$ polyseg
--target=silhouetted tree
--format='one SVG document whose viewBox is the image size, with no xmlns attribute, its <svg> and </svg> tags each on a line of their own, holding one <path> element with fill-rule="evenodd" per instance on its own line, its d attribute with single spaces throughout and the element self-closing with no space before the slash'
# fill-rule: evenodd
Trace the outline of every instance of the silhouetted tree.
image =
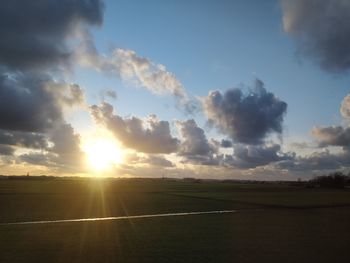
<svg viewBox="0 0 350 263">
<path fill-rule="evenodd" d="M 319 176 L 315 178 L 310 181 L 311 183 L 312 184 L 316 186 L 328 188 L 343 188 L 350 183 L 350 177 L 346 175 L 345 175 L 341 172 L 335 172 L 328 175 Z"/>
</svg>

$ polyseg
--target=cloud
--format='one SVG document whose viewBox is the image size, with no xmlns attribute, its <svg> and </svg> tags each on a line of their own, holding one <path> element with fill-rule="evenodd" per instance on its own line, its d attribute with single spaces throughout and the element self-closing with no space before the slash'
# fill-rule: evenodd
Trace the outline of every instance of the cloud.
<svg viewBox="0 0 350 263">
<path fill-rule="evenodd" d="M 0 130 L 0 145 L 15 146 L 37 149 L 46 149 L 48 146 L 48 142 L 46 137 L 45 134 L 39 133 L 30 132 L 10 131 Z"/>
<path fill-rule="evenodd" d="M 147 89 L 156 94 L 171 94 L 177 97 L 185 97 L 186 95 L 183 86 L 173 73 L 167 71 L 165 65 L 157 64 L 146 58 L 138 56 L 135 51 L 117 48 L 117 49 L 113 50 L 111 56 L 103 56 L 96 53 L 83 54 L 87 60 L 86 64 L 97 69 L 98 70 L 109 74 L 118 76 L 123 80 L 132 82 Z"/>
<path fill-rule="evenodd" d="M 340 126 L 333 126 L 329 127 L 317 127 L 313 128 L 312 133 L 312 135 L 319 139 L 320 141 L 320 145 L 323 146 L 337 146 L 350 147 L 350 127 L 344 128 Z"/>
<path fill-rule="evenodd" d="M 161 156 L 151 155 L 150 155 L 143 160 L 142 160 L 143 162 L 148 164 L 152 166 L 161 167 L 174 167 L 174 164 L 172 162 Z"/>
<path fill-rule="evenodd" d="M 159 121 L 154 114 L 152 115 L 145 121 L 136 117 L 126 118 L 114 114 L 113 106 L 108 103 L 104 102 L 99 106 L 95 105 L 91 106 L 91 113 L 96 122 L 108 128 L 123 145 L 128 148 L 134 149 L 141 152 L 148 153 L 169 153 L 176 152 L 179 144 L 178 139 L 172 137 L 168 121 Z"/>
<path fill-rule="evenodd" d="M 61 128 L 67 126 L 63 112 L 65 108 L 83 104 L 84 102 L 84 97 L 82 89 L 77 84 L 69 84 L 61 80 L 57 81 L 48 73 L 23 72 L 19 71 L 12 72 L 3 70 L 0 73 L 0 143 L 1 148 L 15 146 L 20 148 L 33 149 L 37 151 L 22 154 L 17 160 L 28 162 L 32 164 L 41 165 L 45 164 L 49 167 L 65 167 L 82 156 L 78 150 L 68 156 L 66 153 L 57 151 L 57 146 L 66 143 L 65 147 L 79 147 L 79 143 L 73 143 L 68 136 L 58 140 L 52 135 L 59 129 L 60 136 L 64 136 L 65 129 Z M 54 144 L 53 149 L 50 149 L 50 144 Z M 13 156 L 14 161 L 17 157 Z"/>
<path fill-rule="evenodd" d="M 15 149 L 13 147 L 6 145 L 1 145 L 0 143 L 0 156 L 3 155 L 8 156 L 12 156 L 14 153 Z"/>
<path fill-rule="evenodd" d="M 50 87 L 51 93 L 52 91 L 55 96 L 57 101 L 60 103 L 61 107 L 67 106 L 72 107 L 78 105 L 83 105 L 85 102 L 84 92 L 82 88 L 77 84 L 59 83 L 55 82 L 51 82 L 49 85 L 53 87 Z"/>
<path fill-rule="evenodd" d="M 202 129 L 196 124 L 195 120 L 191 119 L 186 121 L 178 121 L 177 126 L 183 139 L 179 151 L 180 154 L 185 156 L 188 155 L 206 155 L 215 152 L 216 150 L 213 145 L 209 144 L 203 129 Z"/>
<path fill-rule="evenodd" d="M 236 88 L 228 90 L 223 94 L 218 91 L 212 91 L 202 102 L 204 112 L 210 123 L 217 127 L 219 131 L 228 136 L 236 142 L 251 144 L 261 144 L 267 135 L 273 132 L 282 133 L 282 126 L 283 118 L 287 108 L 287 103 L 283 102 L 272 93 L 267 92 L 262 81 L 256 79 L 255 88 L 251 92 L 245 95 L 241 90 Z"/>
<path fill-rule="evenodd" d="M 61 172 L 79 172 L 84 171 L 84 154 L 80 148 L 80 136 L 74 132 L 73 127 L 69 124 L 63 123 L 65 124 L 59 124 L 48 133 L 48 139 L 50 142 L 50 146 L 46 147 L 46 148 L 39 152 L 32 152 L 20 155 L 19 158 L 22 161 L 35 165 L 39 165 L 49 167 L 54 170 Z"/>
<path fill-rule="evenodd" d="M 294 171 L 316 171 L 340 169 L 350 166 L 350 127 L 334 126 L 330 126 L 328 127 L 314 127 L 311 132 L 314 137 L 316 137 L 319 143 L 318 147 L 322 148 L 323 152 L 315 152 L 309 155 L 296 157 L 296 158 L 278 163 L 278 168 Z M 348 94 L 343 101 L 340 110 L 344 118 L 347 118 L 348 114 Z M 337 148 L 337 152 L 330 152 L 327 146 L 343 147 L 340 151 Z"/>
<path fill-rule="evenodd" d="M 276 144 L 268 145 L 250 145 L 234 144 L 234 155 L 226 155 L 223 161 L 225 165 L 233 166 L 239 168 L 255 168 L 255 167 L 267 165 L 274 162 L 278 162 L 284 160 L 294 160 L 294 153 L 282 153 L 280 145 Z"/>
<path fill-rule="evenodd" d="M 311 134 L 318 139 L 321 147 L 330 146 L 338 146 L 345 147 L 350 149 L 350 127 L 336 126 L 331 126 L 327 127 L 313 127 Z M 349 109 L 350 103 L 350 95 L 347 95 L 343 100 L 341 104 L 340 111 L 342 117 L 346 119 L 349 118 L 350 108 Z"/>
<path fill-rule="evenodd" d="M 49 136 L 50 140 L 54 145 L 47 150 L 55 154 L 51 159 L 54 164 L 62 169 L 68 170 L 79 171 L 83 170 L 84 160 L 84 154 L 80 148 L 80 135 L 76 134 L 73 128 L 70 124 L 61 124 L 50 132 Z"/>
<path fill-rule="evenodd" d="M 177 121 L 177 127 L 181 135 L 182 139 L 178 152 L 178 155 L 184 157 L 183 162 L 189 162 L 197 164 L 208 165 L 218 165 L 218 160 L 215 154 L 216 154 L 218 150 L 217 146 L 213 143 L 208 141 L 205 134 L 204 130 L 199 127 L 193 119 L 185 121 Z"/>
<path fill-rule="evenodd" d="M 281 0 L 283 15 L 283 20 L 284 30 L 296 40 L 298 51 L 301 54 L 311 58 L 319 64 L 323 69 L 335 72 L 347 70 L 350 68 L 350 2 L 345 0 L 322 0 L 318 1 L 310 0 Z"/>
<path fill-rule="evenodd" d="M 115 100 L 117 99 L 117 93 L 113 90 L 103 90 L 100 94 L 102 102 L 103 100 L 104 102 L 106 98 L 109 98 Z"/>
<path fill-rule="evenodd" d="M 168 71 L 164 65 L 156 63 L 147 58 L 137 55 L 135 51 L 118 48 L 113 50 L 112 53 L 107 56 L 100 55 L 94 46 L 88 35 L 84 45 L 77 53 L 76 56 L 82 65 L 88 66 L 112 76 L 116 76 L 124 81 L 132 84 L 136 86 L 142 87 L 157 95 L 164 95 L 169 94 L 175 97 L 179 104 L 178 106 L 184 109 L 187 113 L 192 113 L 198 108 L 195 102 L 190 100 L 180 80 L 172 73 Z"/>
<path fill-rule="evenodd" d="M 350 163 L 350 155 L 349 151 L 345 150 L 342 152 L 337 154 L 331 153 L 327 150 L 321 152 L 316 152 L 308 156 L 302 157 L 297 157 L 293 159 L 281 161 L 275 164 L 278 169 L 283 169 L 291 171 L 301 171 L 305 172 L 310 171 L 314 171 L 331 170 L 340 169 L 345 167 L 349 167 Z"/>
<path fill-rule="evenodd" d="M 231 140 L 223 139 L 222 139 L 220 143 L 220 146 L 223 148 L 230 148 L 234 145 L 233 144 Z"/>
<path fill-rule="evenodd" d="M 0 45 L 0 147 L 11 154 L 11 149 L 26 149 L 25 154 L 18 150 L 11 160 L 18 162 L 23 161 L 38 165 L 44 165 L 59 170 L 81 168 L 80 164 L 83 156 L 79 146 L 80 141 L 78 136 L 64 118 L 64 112 L 67 107 L 82 106 L 85 100 L 83 90 L 79 85 L 65 81 L 67 72 L 70 68 L 74 50 L 81 40 L 81 34 L 88 34 L 88 26 L 102 24 L 104 6 L 101 0 L 51 0 L 30 2 L 17 0 L 3 0 L 0 5 L 0 32 L 2 40 Z"/>
<path fill-rule="evenodd" d="M 40 153 L 32 152 L 34 153 L 29 153 L 23 154 L 19 156 L 19 160 L 26 163 L 36 165 L 50 167 L 54 166 L 53 165 L 53 164 L 50 160 L 53 156 L 52 154 L 48 154 Z"/>
<path fill-rule="evenodd" d="M 292 142 L 288 145 L 290 145 L 290 147 L 299 149 L 301 150 L 310 148 L 314 148 L 316 147 L 308 142 Z"/>
<path fill-rule="evenodd" d="M 59 125 L 49 133 L 49 136 L 50 140 L 53 144 L 53 146 L 49 148 L 49 150 L 55 153 L 64 154 L 69 154 L 73 153 L 80 152 L 80 148 L 79 146 L 80 142 L 80 138 L 79 135 L 75 134 L 73 127 L 69 124 L 63 124 Z"/>
<path fill-rule="evenodd" d="M 44 74 L 26 73 L 28 74 L 16 73 L 0 72 L 0 129 L 17 131 L 36 132 L 42 132 L 52 127 L 54 123 L 63 121 L 62 107 L 82 103 L 83 98 L 82 91 L 78 85 L 64 83 L 54 82 L 50 75 Z"/>
<path fill-rule="evenodd" d="M 174 165 L 172 162 L 160 155 L 149 154 L 147 155 L 142 154 L 141 156 L 138 154 L 134 153 L 132 154 L 126 155 L 124 158 L 125 163 L 129 165 L 136 165 L 145 164 L 149 166 L 158 167 L 165 167 L 163 168 L 170 167 L 174 167 Z"/>
<path fill-rule="evenodd" d="M 340 112 L 343 118 L 348 118 L 346 119 L 350 118 L 350 94 L 348 94 L 343 100 L 341 104 Z"/>
<path fill-rule="evenodd" d="M 52 0 L 31 2 L 15 0 L 6 0 L 1 2 L 0 15 L 0 32 L 2 39 L 0 46 L 0 144 L 3 149 L 10 147 L 29 148 L 34 151 L 22 155 L 18 160 L 26 160 L 32 163 L 46 163 L 50 165 L 63 165 L 63 159 L 68 162 L 79 157 L 81 153 L 77 150 L 68 158 L 62 148 L 76 147 L 80 146 L 75 140 L 69 140 L 67 124 L 64 118 L 64 108 L 84 104 L 83 92 L 79 85 L 67 83 L 62 70 L 68 69 L 75 46 L 75 42 L 78 38 L 78 31 L 87 32 L 87 25 L 98 25 L 102 24 L 103 4 L 101 0 Z M 67 135 L 61 140 L 67 140 L 72 144 L 61 146 L 59 153 L 57 147 L 65 142 L 54 139 L 54 134 L 58 128 L 62 136 Z M 52 143 L 53 149 L 49 148 Z M 73 137 L 74 132 L 70 131 Z"/>
<path fill-rule="evenodd" d="M 45 70 L 49 67 L 68 63 L 72 53 L 71 48 L 67 41 L 70 35 L 72 35 L 78 26 L 91 25 L 100 25 L 102 22 L 104 5 L 101 0 L 49 0 L 41 1 L 2 0 L 1 4 L 0 13 L 0 33 L 1 37 L 0 48 L 0 63 L 12 69 L 29 69 L 40 68 Z"/>
<path fill-rule="evenodd" d="M 65 108 L 83 104 L 84 100 L 83 91 L 78 85 L 55 81 L 49 74 L 29 73 L 13 73 L 3 72 L 0 76 L 0 145 L 14 146 L 22 148 L 41 150 L 40 154 L 36 151 L 23 154 L 17 160 L 28 162 L 32 164 L 56 168 L 60 167 L 62 171 L 66 169 L 80 166 L 76 163 L 83 156 L 79 149 L 79 141 L 74 136 L 73 128 L 65 121 L 63 112 Z M 49 144 L 54 144 L 51 149 Z"/>
<path fill-rule="evenodd" d="M 56 101 L 54 95 L 45 88 L 45 84 L 49 82 L 51 79 L 44 75 L 28 74 L 9 74 L 3 71 L 0 76 L 0 128 L 2 129 L 34 132 L 41 131 L 51 127 L 58 120 L 62 120 L 62 115 L 60 107 Z"/>
</svg>

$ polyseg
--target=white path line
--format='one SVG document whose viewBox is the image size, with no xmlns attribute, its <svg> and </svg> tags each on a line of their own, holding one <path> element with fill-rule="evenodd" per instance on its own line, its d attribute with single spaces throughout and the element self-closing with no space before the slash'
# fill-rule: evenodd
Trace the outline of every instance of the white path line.
<svg viewBox="0 0 350 263">
<path fill-rule="evenodd" d="M 233 213 L 237 211 L 235 210 L 218 210 L 214 211 L 210 211 L 188 212 L 173 213 L 151 214 L 140 215 L 124 216 L 110 217 L 88 218 L 73 219 L 53 220 L 31 221 L 18 222 L 0 223 L 0 226 L 19 225 L 43 224 L 45 224 L 66 223 L 75 222 L 82 222 L 97 221 L 118 220 L 133 219 L 146 218 L 165 217 L 184 216 L 197 215 L 212 214 L 216 214 Z"/>
</svg>

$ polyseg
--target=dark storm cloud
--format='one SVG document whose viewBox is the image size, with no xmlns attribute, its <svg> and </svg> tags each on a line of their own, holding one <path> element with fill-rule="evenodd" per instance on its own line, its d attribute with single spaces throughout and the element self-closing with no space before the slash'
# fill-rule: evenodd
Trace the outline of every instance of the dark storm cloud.
<svg viewBox="0 0 350 263">
<path fill-rule="evenodd" d="M 68 85 L 70 90 L 70 96 L 66 96 L 62 93 L 67 89 L 67 84 L 63 85 L 54 81 L 53 76 L 49 73 L 51 66 L 55 67 L 64 61 L 65 64 L 71 52 L 68 46 L 66 37 L 81 24 L 101 24 L 103 5 L 100 0 L 39 0 L 35 1 L 5 0 L 0 3 L 0 33 L 1 37 L 0 46 L 0 129 L 13 131 L 42 132 L 50 128 L 57 122 L 62 122 L 62 104 L 71 105 L 82 99 L 82 91 L 78 85 Z M 40 73 L 32 73 L 36 67 L 40 67 Z"/>
<path fill-rule="evenodd" d="M 11 156 L 12 156 L 14 152 L 14 148 L 10 146 L 6 145 L 1 145 L 0 143 L 0 155 Z"/>
<path fill-rule="evenodd" d="M 216 151 L 213 145 L 209 144 L 209 142 L 205 135 L 204 130 L 199 127 L 193 119 L 185 121 L 178 121 L 177 124 L 178 128 L 183 139 L 179 151 L 180 154 L 185 156 L 188 155 L 207 155 Z"/>
<path fill-rule="evenodd" d="M 200 155 L 182 156 L 184 157 L 181 161 L 181 163 L 186 164 L 190 163 L 191 164 L 199 165 L 212 166 L 217 166 L 221 165 L 223 155 L 211 154 L 209 155 Z"/>
<path fill-rule="evenodd" d="M 136 117 L 126 118 L 114 114 L 113 106 L 105 102 L 99 106 L 95 105 L 91 106 L 91 113 L 97 123 L 101 124 L 108 128 L 125 147 L 130 148 L 147 153 L 171 153 L 177 150 L 179 143 L 178 139 L 172 137 L 168 121 L 159 121 L 153 114 L 145 121 Z"/>
<path fill-rule="evenodd" d="M 172 167 L 175 165 L 172 162 L 163 157 L 154 155 L 150 155 L 143 160 L 143 161 L 148 164 L 152 166 L 163 167 Z"/>
<path fill-rule="evenodd" d="M 244 145 L 238 144 L 234 146 L 234 155 L 226 155 L 224 160 L 224 164 L 232 166 L 239 168 L 254 168 L 259 166 L 263 166 L 274 162 L 278 162 L 284 160 L 294 160 L 294 154 L 290 153 L 282 153 L 280 145 L 276 144 L 270 145 Z"/>
<path fill-rule="evenodd" d="M 141 156 L 135 153 L 124 156 L 124 162 L 128 164 L 129 165 L 134 165 L 145 164 L 149 166 L 160 167 L 174 167 L 174 165 L 172 162 L 160 155 L 158 155 L 150 154 L 145 156 L 143 155 Z"/>
<path fill-rule="evenodd" d="M 51 127 L 54 122 L 62 119 L 62 115 L 61 110 L 54 97 L 44 86 L 50 81 L 49 77 L 43 75 L 25 74 L 13 74 L 2 72 L 0 76 L 0 128 L 2 129 L 34 132 L 41 131 Z"/>
<path fill-rule="evenodd" d="M 0 130 L 0 144 L 4 145 L 19 146 L 28 148 L 41 149 L 45 149 L 48 147 L 48 143 L 47 139 L 45 135 L 40 133 L 27 132 L 11 131 Z"/>
<path fill-rule="evenodd" d="M 61 171 L 71 167 L 77 167 L 77 161 L 83 156 L 79 149 L 79 141 L 75 136 L 73 130 L 70 125 L 66 123 L 63 117 L 63 108 L 82 104 L 84 100 L 83 92 L 79 86 L 75 84 L 69 84 L 62 82 L 55 82 L 49 75 L 45 74 L 25 73 L 7 73 L 3 72 L 0 76 L 0 144 L 25 148 L 38 149 L 42 150 L 42 153 L 34 152 L 28 153 L 20 156 L 19 160 L 38 165 L 45 165 L 49 167 L 60 168 Z"/>
<path fill-rule="evenodd" d="M 62 171 L 82 171 L 84 164 L 84 154 L 80 148 L 80 135 L 76 134 L 73 128 L 70 124 L 65 123 L 60 125 L 53 130 L 49 135 L 50 140 L 53 144 L 49 151 L 54 154 L 50 159 L 54 166 Z"/>
<path fill-rule="evenodd" d="M 322 146 L 337 146 L 350 147 L 350 127 L 344 128 L 340 126 L 333 126 L 329 127 L 317 127 L 312 130 L 312 135 L 319 139 L 321 147 Z"/>
<path fill-rule="evenodd" d="M 220 143 L 220 146 L 223 148 L 230 148 L 234 145 L 233 144 L 231 140 L 223 139 L 222 139 Z"/>
<path fill-rule="evenodd" d="M 60 154 L 69 154 L 76 153 L 80 151 L 79 142 L 80 144 L 80 136 L 76 134 L 75 133 L 73 127 L 69 124 L 61 124 L 50 132 L 49 136 L 50 140 L 54 145 L 50 148 L 50 151 Z"/>
<path fill-rule="evenodd" d="M 19 160 L 26 163 L 36 165 L 50 167 L 52 167 L 52 162 L 50 161 L 50 157 L 54 156 L 52 154 L 36 153 L 29 153 L 27 154 L 23 154 L 19 156 Z"/>
<path fill-rule="evenodd" d="M 203 106 L 204 112 L 210 123 L 217 127 L 222 133 L 228 135 L 236 142 L 251 144 L 258 144 L 262 143 L 266 136 L 270 133 L 274 132 L 281 133 L 283 118 L 287 108 L 287 103 L 282 101 L 271 93 L 267 92 L 262 81 L 256 79 L 255 88 L 250 93 L 245 95 L 239 88 L 231 89 L 222 94 L 218 91 L 212 91 L 203 101 Z"/>
<path fill-rule="evenodd" d="M 209 142 L 205 134 L 204 130 L 199 127 L 193 119 L 185 121 L 178 121 L 177 126 L 181 135 L 182 139 L 178 152 L 178 155 L 184 157 L 183 163 L 189 162 L 197 164 L 208 165 L 217 165 L 219 161 L 216 156 L 218 150 L 217 145 L 213 142 Z"/>
<path fill-rule="evenodd" d="M 77 133 L 76 135 L 73 128 L 70 124 L 63 123 L 58 125 L 49 132 L 47 136 L 49 141 L 51 142 L 52 146 L 46 148 L 46 151 L 36 152 L 32 152 L 20 155 L 19 158 L 22 161 L 35 165 L 39 165 L 49 167 L 57 171 L 64 172 L 77 172 L 83 170 L 84 160 L 84 153 L 80 149 L 80 137 Z"/>
<path fill-rule="evenodd" d="M 67 42 L 67 37 L 80 25 L 87 24 L 98 25 L 102 23 L 103 13 L 103 3 L 99 0 L 37 0 L 33 1 L 13 0 L 2 0 L 0 6 L 0 33 L 1 37 L 0 46 L 0 63 L 10 68 L 20 69 L 31 68 L 44 68 L 55 65 L 65 63 L 71 55 L 72 51 Z"/>
<path fill-rule="evenodd" d="M 327 151 L 321 152 L 316 152 L 308 156 L 304 157 L 297 157 L 294 159 L 287 160 L 279 162 L 275 166 L 279 169 L 285 169 L 291 171 L 313 171 L 332 170 L 339 169 L 350 166 L 350 154 L 348 150 L 344 150 L 340 153 L 335 154 L 330 152 L 326 150 Z"/>
<path fill-rule="evenodd" d="M 82 91 L 78 85 L 54 82 L 50 76 L 46 74 L 26 74 L 18 73 L 0 72 L 0 129 L 6 130 L 32 132 L 42 132 L 52 127 L 56 122 L 63 122 L 62 106 L 71 106 L 82 103 Z"/>
<path fill-rule="evenodd" d="M 31 148 L 32 152 L 21 155 L 16 161 L 20 160 L 37 165 L 44 165 L 62 170 L 78 167 L 82 157 L 79 145 L 79 139 L 72 128 L 64 119 L 64 108 L 84 104 L 84 95 L 82 90 L 78 85 L 66 83 L 63 72 L 67 70 L 74 50 L 79 42 L 84 41 L 82 34 L 88 34 L 87 25 L 98 25 L 102 23 L 103 4 L 101 0 L 39 0 L 35 1 L 13 0 L 5 0 L 0 2 L 0 33 L 1 37 L 0 46 L 0 144 L 2 148 L 13 146 L 23 148 Z"/>
<path fill-rule="evenodd" d="M 290 35 L 296 39 L 298 50 L 301 54 L 310 57 L 319 64 L 324 69 L 337 72 L 338 71 L 348 70 L 350 66 L 350 2 L 345 0 L 281 0 L 283 13 L 283 22 L 285 31 Z"/>
</svg>

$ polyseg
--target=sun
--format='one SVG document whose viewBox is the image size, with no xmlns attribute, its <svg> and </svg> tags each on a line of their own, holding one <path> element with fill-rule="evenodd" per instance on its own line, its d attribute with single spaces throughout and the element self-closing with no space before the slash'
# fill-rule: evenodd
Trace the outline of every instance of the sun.
<svg viewBox="0 0 350 263">
<path fill-rule="evenodd" d="M 106 170 L 110 168 L 114 165 L 119 164 L 123 161 L 123 154 L 121 149 L 119 145 L 113 140 L 109 138 L 94 138 L 87 140 L 84 144 L 82 148 L 85 153 L 87 158 L 88 164 L 93 170 L 98 172 Z"/>
</svg>

